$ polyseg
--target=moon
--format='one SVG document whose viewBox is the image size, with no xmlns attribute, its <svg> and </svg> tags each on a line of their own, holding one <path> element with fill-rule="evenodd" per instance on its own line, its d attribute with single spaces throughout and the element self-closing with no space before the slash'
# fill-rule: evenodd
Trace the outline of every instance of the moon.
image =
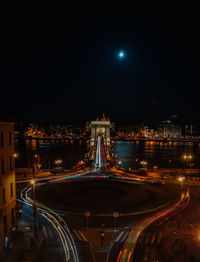
<svg viewBox="0 0 200 262">
<path fill-rule="evenodd" d="M 125 55 L 124 51 L 122 49 L 118 54 L 119 58 L 123 58 Z"/>
</svg>

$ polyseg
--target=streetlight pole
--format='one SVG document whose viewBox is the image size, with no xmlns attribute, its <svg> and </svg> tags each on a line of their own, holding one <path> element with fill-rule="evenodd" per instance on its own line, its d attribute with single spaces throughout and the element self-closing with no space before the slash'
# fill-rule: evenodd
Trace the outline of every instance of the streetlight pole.
<svg viewBox="0 0 200 262">
<path fill-rule="evenodd" d="M 85 213 L 86 221 L 86 230 L 88 230 L 88 219 L 90 215 L 90 211 L 86 211 Z"/>
<path fill-rule="evenodd" d="M 184 158 L 186 162 L 187 168 L 189 166 L 189 162 L 192 158 L 192 155 L 184 155 Z"/>
<path fill-rule="evenodd" d="M 181 187 L 181 192 L 182 194 L 183 184 L 185 177 L 179 177 L 179 181 L 182 183 L 180 183 Z"/>
<path fill-rule="evenodd" d="M 35 180 L 31 180 L 32 185 L 33 199 L 33 212 L 34 226 L 34 235 L 37 236 L 37 227 L 36 220 L 37 212 L 36 201 L 35 186 Z"/>
<path fill-rule="evenodd" d="M 116 230 L 117 226 L 116 224 L 117 220 L 116 222 L 117 218 L 118 216 L 119 218 L 119 212 L 113 212 L 114 222 L 114 230 Z"/>
</svg>

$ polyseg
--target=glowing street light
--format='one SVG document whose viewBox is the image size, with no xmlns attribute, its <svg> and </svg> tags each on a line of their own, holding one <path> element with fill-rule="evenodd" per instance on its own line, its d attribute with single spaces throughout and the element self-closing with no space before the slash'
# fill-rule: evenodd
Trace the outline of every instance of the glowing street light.
<svg viewBox="0 0 200 262">
<path fill-rule="evenodd" d="M 17 158 L 18 156 L 17 152 L 16 154 L 15 152 L 13 155 L 14 158 Z"/>
<path fill-rule="evenodd" d="M 185 154 L 183 157 L 186 162 L 187 165 L 189 165 L 189 161 L 192 159 L 192 155 Z"/>
<path fill-rule="evenodd" d="M 122 161 L 119 161 L 118 164 L 121 165 L 122 163 Z"/>
<path fill-rule="evenodd" d="M 154 165 L 155 173 L 158 167 L 157 164 L 155 167 Z"/>
<path fill-rule="evenodd" d="M 148 162 L 144 160 L 139 163 L 144 167 L 146 167 L 148 163 Z"/>
<path fill-rule="evenodd" d="M 57 166 L 58 165 L 62 164 L 62 160 L 58 159 L 59 160 L 55 160 L 54 162 Z"/>
<path fill-rule="evenodd" d="M 185 179 L 185 177 L 179 177 L 178 179 L 181 183 L 180 182 L 181 186 L 181 193 L 182 191 L 183 183 Z"/>
<path fill-rule="evenodd" d="M 34 179 L 30 181 L 33 186 L 35 184 L 35 180 Z"/>
</svg>

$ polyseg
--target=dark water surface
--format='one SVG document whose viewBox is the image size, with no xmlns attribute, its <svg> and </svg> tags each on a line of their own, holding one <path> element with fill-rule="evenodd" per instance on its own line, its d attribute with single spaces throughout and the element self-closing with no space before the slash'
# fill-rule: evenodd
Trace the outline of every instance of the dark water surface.
<svg viewBox="0 0 200 262">
<path fill-rule="evenodd" d="M 200 144 L 196 143 L 188 142 L 171 142 L 163 143 L 165 142 L 143 141 L 135 141 L 131 142 L 121 141 L 115 141 L 113 152 L 118 155 L 118 162 L 122 161 L 121 162 L 121 166 L 125 168 L 132 168 L 141 167 L 140 161 L 145 160 L 148 164 L 148 168 L 151 168 L 157 165 L 159 167 L 164 168 L 168 168 L 172 167 L 179 168 L 190 166 L 194 168 L 196 167 L 200 168 Z M 184 159 L 184 155 L 191 155 L 192 158 L 188 161 Z"/>
<path fill-rule="evenodd" d="M 140 161 L 145 160 L 148 162 L 148 168 L 154 167 L 156 165 L 159 167 L 185 167 L 191 165 L 191 166 L 200 168 L 200 144 L 188 142 L 169 142 L 165 143 L 161 142 L 143 141 L 136 141 L 132 142 L 122 141 L 115 141 L 113 149 L 113 153 L 117 154 L 118 158 L 117 157 L 118 162 L 121 161 L 121 166 L 127 168 L 134 168 L 141 167 Z M 19 156 L 16 160 L 16 167 L 31 167 L 33 163 L 34 155 L 38 153 L 43 168 L 52 168 L 55 166 L 54 161 L 60 158 L 63 162 L 64 169 L 69 169 L 79 161 L 84 159 L 84 154 L 86 151 L 86 143 L 83 141 L 75 141 L 51 142 L 48 144 L 42 143 L 45 141 L 29 140 L 21 139 L 15 141 L 15 149 Z M 192 159 L 187 162 L 183 157 L 186 154 L 191 155 Z"/>
<path fill-rule="evenodd" d="M 86 146 L 84 142 L 76 140 L 77 141 L 68 141 L 68 140 L 61 142 L 51 142 L 48 144 L 43 141 L 26 139 L 15 140 L 15 150 L 19 155 L 16 161 L 16 167 L 30 167 L 33 165 L 34 155 L 37 154 L 42 165 L 42 168 L 54 168 L 55 166 L 54 160 L 62 160 L 62 165 L 65 169 L 69 169 L 76 165 L 79 161 L 84 159 L 84 154 Z"/>
</svg>

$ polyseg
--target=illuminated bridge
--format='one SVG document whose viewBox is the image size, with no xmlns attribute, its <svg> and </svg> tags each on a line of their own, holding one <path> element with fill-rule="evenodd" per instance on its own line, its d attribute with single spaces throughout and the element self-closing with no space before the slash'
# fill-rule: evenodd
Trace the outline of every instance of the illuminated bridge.
<svg viewBox="0 0 200 262">
<path fill-rule="evenodd" d="M 103 113 L 102 119 L 101 117 L 100 121 L 97 117 L 96 121 L 92 121 L 86 125 L 87 129 L 91 133 L 89 146 L 90 148 L 90 154 L 89 159 L 94 162 L 94 167 L 97 168 L 102 168 L 109 162 L 111 162 L 112 158 L 111 148 L 110 131 L 113 127 L 114 129 L 114 124 L 111 124 L 111 123 L 108 117 L 107 119 Z"/>
<path fill-rule="evenodd" d="M 94 164 L 95 168 L 99 168 L 100 169 L 104 167 L 104 161 L 105 157 L 103 139 L 102 137 L 98 136 L 97 141 L 96 152 L 95 156 L 95 160 Z"/>
</svg>

